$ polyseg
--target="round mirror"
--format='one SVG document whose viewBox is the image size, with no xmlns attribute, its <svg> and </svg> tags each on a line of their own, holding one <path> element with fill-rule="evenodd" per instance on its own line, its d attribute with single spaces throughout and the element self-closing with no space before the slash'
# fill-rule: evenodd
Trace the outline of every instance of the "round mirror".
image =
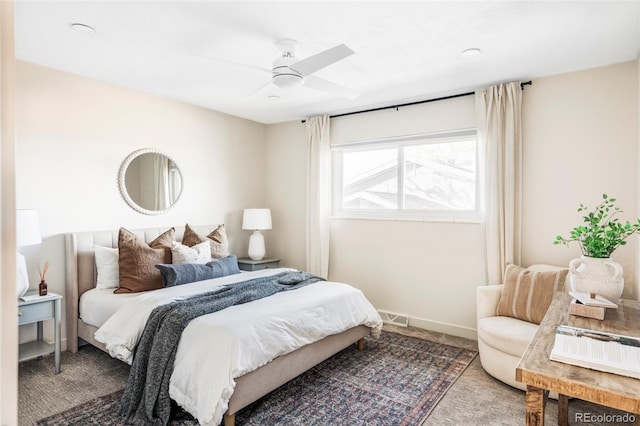
<svg viewBox="0 0 640 426">
<path fill-rule="evenodd" d="M 158 150 L 149 148 L 135 151 L 124 160 L 119 172 L 119 183 L 120 191 L 124 199 L 133 209 L 144 214 L 155 215 L 164 213 L 174 206 L 182 194 L 183 184 L 183 178 L 180 170 L 174 161 L 166 154 Z"/>
</svg>

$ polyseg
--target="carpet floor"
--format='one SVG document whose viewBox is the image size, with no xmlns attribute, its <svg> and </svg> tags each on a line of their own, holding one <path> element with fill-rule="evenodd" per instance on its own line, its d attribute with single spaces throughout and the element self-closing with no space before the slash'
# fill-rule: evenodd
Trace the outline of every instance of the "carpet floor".
<svg viewBox="0 0 640 426">
<path fill-rule="evenodd" d="M 34 425 L 36 421 L 122 389 L 125 385 L 128 373 L 127 365 L 90 346 L 85 346 L 77 353 L 62 352 L 62 372 L 58 375 L 53 375 L 53 355 L 21 363 L 19 370 L 19 386 L 18 409 L 20 426 Z M 524 424 L 525 412 L 524 393 L 501 382 L 488 375 L 481 367 L 480 360 L 477 356 L 453 384 L 431 412 L 421 426 L 487 425 L 491 426 Z M 592 426 L 617 423 L 598 422 L 597 419 L 621 413 L 621 412 L 572 398 L 569 402 L 569 423 Z M 432 341 L 477 351 L 477 342 L 444 334 L 411 327 L 405 328 L 386 325 L 384 329 Z M 557 425 L 557 402 L 550 399 L 545 414 L 545 423 Z M 595 421 L 585 421 L 588 416 Z"/>
<path fill-rule="evenodd" d="M 384 331 L 379 339 L 366 338 L 365 350 L 359 351 L 353 346 L 349 347 L 241 411 L 236 415 L 236 424 L 245 426 L 276 425 L 322 426 L 326 425 L 375 426 L 398 425 L 419 426 L 477 354 L 472 350 Z M 121 393 L 117 392 L 83 404 L 37 422 L 37 426 L 88 425 L 123 425 L 117 414 Z M 179 413 L 171 420 L 174 425 L 197 425 L 190 416 Z"/>
</svg>

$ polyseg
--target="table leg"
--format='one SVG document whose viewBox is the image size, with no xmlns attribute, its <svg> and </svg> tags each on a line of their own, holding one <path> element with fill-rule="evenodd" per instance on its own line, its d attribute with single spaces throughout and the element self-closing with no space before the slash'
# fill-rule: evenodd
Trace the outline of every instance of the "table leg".
<svg viewBox="0 0 640 426">
<path fill-rule="evenodd" d="M 56 299 L 54 307 L 54 355 L 55 367 L 54 371 L 56 375 L 60 373 L 61 343 L 61 304 L 60 299 Z"/>
<path fill-rule="evenodd" d="M 558 396 L 558 426 L 568 426 L 568 396 L 560 394 Z"/>
<path fill-rule="evenodd" d="M 544 390 L 527 384 L 526 391 L 526 426 L 544 426 L 544 415 L 546 398 L 546 394 Z"/>
</svg>

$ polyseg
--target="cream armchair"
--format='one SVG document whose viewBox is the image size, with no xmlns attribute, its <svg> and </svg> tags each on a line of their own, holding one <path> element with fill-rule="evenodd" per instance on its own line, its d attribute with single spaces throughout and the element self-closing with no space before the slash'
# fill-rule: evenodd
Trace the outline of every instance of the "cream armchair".
<svg viewBox="0 0 640 426">
<path fill-rule="evenodd" d="M 497 307 L 505 284 L 498 285 L 485 285 L 477 288 L 477 323 L 478 345 L 481 364 L 485 371 L 502 382 L 519 389 L 525 390 L 526 386 L 515 380 L 515 369 L 521 357 L 538 329 L 539 325 L 518 319 L 505 316 L 496 316 Z M 533 265 L 526 269 L 533 271 L 557 271 L 567 269 L 549 265 Z M 568 275 L 565 284 L 565 289 L 568 288 Z M 557 395 L 550 396 L 557 399 Z"/>
</svg>

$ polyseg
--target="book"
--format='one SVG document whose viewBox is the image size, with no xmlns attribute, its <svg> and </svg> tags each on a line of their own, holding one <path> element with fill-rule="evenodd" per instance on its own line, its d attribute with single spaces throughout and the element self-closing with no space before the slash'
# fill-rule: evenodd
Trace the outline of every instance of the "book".
<svg viewBox="0 0 640 426">
<path fill-rule="evenodd" d="M 554 345 L 550 355 L 550 359 L 556 361 L 596 370 L 640 379 L 640 338 L 561 325 L 557 327 Z"/>
<path fill-rule="evenodd" d="M 595 295 L 595 297 L 591 297 L 590 293 L 573 292 L 569 292 L 572 297 L 582 304 L 588 306 L 592 306 L 617 309 L 618 305 L 599 295 Z"/>
<path fill-rule="evenodd" d="M 41 296 L 37 293 L 33 294 L 30 294 L 19 297 L 19 300 L 23 301 L 44 300 L 51 299 L 55 298 L 55 294 L 49 293 L 47 295 Z"/>
</svg>

